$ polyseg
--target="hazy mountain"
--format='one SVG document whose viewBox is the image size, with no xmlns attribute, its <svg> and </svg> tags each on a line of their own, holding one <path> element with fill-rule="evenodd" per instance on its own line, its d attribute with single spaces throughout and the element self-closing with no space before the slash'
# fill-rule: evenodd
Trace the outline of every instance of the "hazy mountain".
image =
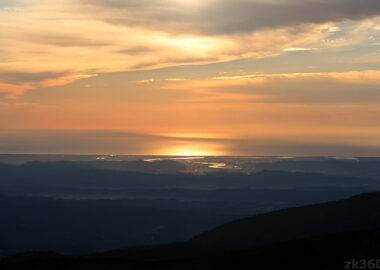
<svg viewBox="0 0 380 270">
<path fill-rule="evenodd" d="M 245 163 L 245 169 L 251 168 L 255 168 L 255 170 L 278 170 L 287 171 L 310 172 L 318 172 L 327 174 L 351 176 L 377 178 L 375 179 L 380 179 L 380 158 L 362 158 L 341 159 L 327 158 L 295 158 L 278 160 L 271 162 Z"/>
<path fill-rule="evenodd" d="M 0 188 L 5 189 L 14 190 L 39 191 L 37 190 L 46 191 L 49 189 L 55 190 L 64 188 L 91 189 L 101 189 L 105 190 L 138 188 L 142 189 L 157 188 L 195 188 L 199 189 L 232 188 L 273 189 L 318 188 L 328 187 L 351 188 L 365 188 L 368 190 L 373 190 L 380 189 L 380 180 L 375 179 L 344 176 L 327 175 L 318 173 L 306 173 L 279 171 L 263 171 L 252 174 L 236 173 L 218 173 L 206 175 L 178 174 L 154 174 L 117 170 L 94 168 L 85 166 L 81 163 L 73 162 L 53 162 L 47 163 L 33 162 L 28 164 L 18 165 L 0 164 L 0 169 L 2 176 L 0 180 Z"/>
</svg>

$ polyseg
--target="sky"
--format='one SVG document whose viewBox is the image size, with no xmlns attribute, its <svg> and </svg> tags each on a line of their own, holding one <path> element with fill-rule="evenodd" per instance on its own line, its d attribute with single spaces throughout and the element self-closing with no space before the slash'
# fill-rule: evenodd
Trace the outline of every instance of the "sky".
<svg viewBox="0 0 380 270">
<path fill-rule="evenodd" d="M 380 0 L 103 0 L 0 0 L 0 153 L 41 153 L 183 155 L 279 155 L 380 156 Z"/>
</svg>

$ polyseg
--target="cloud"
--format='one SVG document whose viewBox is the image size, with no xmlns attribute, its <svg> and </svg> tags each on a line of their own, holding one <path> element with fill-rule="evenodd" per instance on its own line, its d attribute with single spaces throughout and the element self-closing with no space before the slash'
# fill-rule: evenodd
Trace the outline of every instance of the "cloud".
<svg viewBox="0 0 380 270">
<path fill-rule="evenodd" d="M 229 93 L 214 93 L 211 92 L 207 93 L 202 93 L 205 95 L 202 97 L 194 98 L 190 99 L 186 99 L 182 100 L 182 102 L 191 103 L 214 103 L 212 104 L 219 103 L 255 103 L 264 102 L 267 100 L 275 100 L 277 96 L 265 95 L 261 94 L 257 95 L 251 94 Z"/>
<path fill-rule="evenodd" d="M 0 153 L 33 153 L 54 154 L 58 153 L 77 154 L 81 154 L 85 153 L 92 154 L 108 154 L 112 153 L 125 154 L 145 154 L 149 146 L 153 152 L 158 144 L 158 138 L 152 136 L 141 134 L 114 132 L 90 131 L 73 131 L 45 130 L 0 130 Z"/>
<path fill-rule="evenodd" d="M 188 91 L 200 96 L 196 98 L 185 99 L 182 101 L 193 102 L 207 102 L 211 103 L 224 102 L 256 103 L 259 102 L 308 104 L 312 103 L 325 104 L 349 104 L 372 103 L 380 103 L 380 93 L 378 89 L 380 85 L 380 71 L 376 70 L 368 70 L 364 71 L 338 72 L 302 73 L 274 74 L 259 73 L 214 77 L 209 79 L 199 80 L 191 80 L 175 82 L 169 82 L 159 86 L 160 89 L 169 91 Z"/>
<path fill-rule="evenodd" d="M 304 48 L 297 47 L 293 48 L 287 48 L 283 50 L 286 52 L 297 52 L 308 51 L 312 51 L 317 49 L 315 48 Z"/>
<path fill-rule="evenodd" d="M 0 9 L 5 8 L 9 8 L 17 6 L 19 4 L 18 2 L 20 1 L 12 0 L 2 0 L 0 3 Z"/>
<path fill-rule="evenodd" d="M 345 143 L 338 140 L 331 142 L 315 141 L 311 140 L 309 141 L 305 140 L 303 141 L 298 138 L 294 138 L 286 140 L 277 139 L 273 140 L 267 139 L 257 139 L 235 140 L 229 144 L 226 150 L 233 155 L 248 155 L 266 156 L 270 155 L 277 156 L 339 156 L 347 157 L 366 156 L 372 156 L 377 157 L 380 152 L 380 146 L 375 146 L 363 145 L 353 142 Z"/>
<path fill-rule="evenodd" d="M 169 30 L 177 33 L 181 31 L 223 35 L 232 33 L 251 32 L 255 30 L 266 28 L 275 28 L 305 24 L 319 24 L 333 21 L 338 22 L 348 20 L 359 20 L 380 15 L 380 3 L 376 0 L 289 0 L 273 1 L 251 0 L 205 0 L 201 3 L 197 0 L 192 1 L 156 0 L 147 1 L 137 0 L 126 1 L 118 0 L 82 0 L 83 4 L 92 12 L 97 11 L 96 15 L 110 23 L 121 24 L 128 26 L 139 26 L 148 27 L 165 31 Z"/>
<path fill-rule="evenodd" d="M 174 56 L 159 59 L 155 61 L 139 61 L 134 65 L 129 68 L 133 70 L 135 69 L 139 70 L 140 69 L 154 68 L 161 67 L 163 64 L 164 66 L 171 65 L 175 65 L 196 63 L 197 64 L 215 62 L 213 61 L 218 61 L 218 57 L 200 57 L 196 55 L 191 56 L 190 54 L 189 56 L 181 57 L 182 56 L 172 57 Z"/>
<path fill-rule="evenodd" d="M 114 0 L 105 1 L 99 0 L 76 1 L 72 0 L 53 1 L 33 0 L 20 0 L 13 9 L 0 9 L 0 75 L 9 71 L 24 74 L 34 74 L 35 82 L 25 82 L 19 75 L 20 81 L 10 80 L 7 76 L 0 77 L 0 92 L 14 98 L 20 96 L 29 90 L 68 83 L 92 74 L 153 69 L 173 66 L 194 64 L 206 64 L 231 61 L 238 59 L 274 57 L 296 50 L 336 48 L 356 45 L 361 42 L 369 42 L 365 37 L 330 37 L 346 30 L 329 21 L 339 22 L 349 20 L 359 20 L 369 18 L 379 13 L 379 0 L 305 0 L 281 0 L 277 1 L 247 0 L 204 0 L 185 1 L 179 0 L 132 0 L 128 1 Z M 48 74 L 69 74 L 50 78 L 43 78 Z M 377 31 L 372 28 L 364 31 Z"/>
<path fill-rule="evenodd" d="M 17 84 L 18 83 L 32 83 L 47 80 L 53 79 L 69 75 L 67 73 L 59 72 L 60 73 L 48 72 L 33 73 L 19 72 L 0 72 L 0 77 L 4 82 L 9 83 Z"/>
<path fill-rule="evenodd" d="M 156 49 L 145 46 L 134 46 L 136 47 L 132 47 L 125 49 L 123 49 L 116 52 L 118 53 L 130 55 L 136 55 L 153 52 L 157 50 Z"/>
<path fill-rule="evenodd" d="M 96 39 L 84 38 L 77 36 L 73 35 L 63 34 L 63 33 L 59 35 L 55 34 L 40 34 L 35 33 L 24 36 L 27 39 L 34 43 L 39 43 L 47 45 L 51 45 L 61 47 L 93 47 L 108 46 L 113 43 L 102 41 L 97 41 Z"/>
<path fill-rule="evenodd" d="M 24 93 L 29 90 L 40 88 L 64 85 L 79 79 L 83 78 L 87 78 L 97 75 L 95 74 L 78 74 L 70 72 L 38 72 L 34 73 L 11 71 L 0 71 L 0 94 L 2 94 L 9 98 L 16 98 Z"/>
<path fill-rule="evenodd" d="M 198 151 L 205 154 L 240 155 L 272 155 L 287 156 L 291 155 L 298 156 L 319 156 L 323 155 L 338 156 L 378 156 L 380 152 L 380 146 L 369 146 L 354 142 L 325 142 L 316 140 L 309 136 L 309 140 L 295 138 L 291 139 L 242 138 L 238 139 L 208 138 L 198 138 L 154 135 L 113 131 L 106 131 L 44 130 L 0 130 L 0 153 L 63 154 L 131 154 L 152 155 L 177 154 L 190 151 Z"/>
</svg>

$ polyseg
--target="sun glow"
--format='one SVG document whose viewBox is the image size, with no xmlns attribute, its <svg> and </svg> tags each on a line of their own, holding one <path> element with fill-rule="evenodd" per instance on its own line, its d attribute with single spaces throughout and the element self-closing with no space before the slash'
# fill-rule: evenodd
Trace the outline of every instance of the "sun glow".
<svg viewBox="0 0 380 270">
<path fill-rule="evenodd" d="M 190 149 L 186 147 L 182 148 L 177 148 L 169 149 L 165 154 L 165 155 L 174 156 L 183 156 L 188 157 L 197 156 L 195 157 L 202 156 L 207 156 L 212 155 L 211 153 L 207 151 L 194 149 Z"/>
<path fill-rule="evenodd" d="M 219 150 L 217 145 L 203 143 L 205 144 L 191 144 L 193 143 L 189 144 L 174 146 L 163 149 L 162 152 L 163 155 L 172 156 L 197 157 L 206 156 L 212 156 L 223 155 L 223 153 Z"/>
<path fill-rule="evenodd" d="M 194 139 L 221 139 L 226 137 L 219 134 L 203 133 L 176 133 L 170 132 L 172 133 L 158 133 L 153 135 L 155 135 L 173 138 L 177 138 Z"/>
</svg>

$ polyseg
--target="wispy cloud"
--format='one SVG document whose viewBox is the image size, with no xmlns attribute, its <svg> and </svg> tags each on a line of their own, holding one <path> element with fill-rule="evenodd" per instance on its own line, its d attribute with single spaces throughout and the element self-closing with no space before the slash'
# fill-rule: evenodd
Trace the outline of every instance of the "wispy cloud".
<svg viewBox="0 0 380 270">
<path fill-rule="evenodd" d="M 173 82 L 159 86 L 161 90 L 180 91 L 189 91 L 201 96 L 200 97 L 188 99 L 189 102 L 241 102 L 248 102 L 297 103 L 301 104 L 314 103 L 326 104 L 334 103 L 339 104 L 380 103 L 380 92 L 377 90 L 380 85 L 380 71 L 376 70 L 367 70 L 365 71 L 337 72 L 301 73 L 271 74 L 259 74 L 261 73 L 215 77 L 209 79 L 178 82 Z"/>
<path fill-rule="evenodd" d="M 29 90 L 48 87 L 63 85 L 70 83 L 79 79 L 88 78 L 97 75 L 95 74 L 84 74 L 69 72 L 34 72 L 36 73 L 19 72 L 15 71 L 11 72 L 0 72 L 0 94 L 2 94 L 6 97 L 11 99 L 16 98 L 24 93 Z"/>
<path fill-rule="evenodd" d="M 291 48 L 285 48 L 284 51 L 287 52 L 296 52 L 309 51 L 318 50 L 315 48 L 304 48 L 298 47 L 295 47 Z"/>
<path fill-rule="evenodd" d="M 112 154 L 169 155 L 193 152 L 202 154 L 215 155 L 298 155 L 303 156 L 307 155 L 358 156 L 376 156 L 380 149 L 379 144 L 375 147 L 358 143 L 350 140 L 350 136 L 344 136 L 344 140 L 339 142 L 323 141 L 327 138 L 318 134 L 318 139 L 314 138 L 310 141 L 295 136 L 291 139 L 275 138 L 238 138 L 234 139 L 202 137 L 202 133 L 194 137 L 190 136 L 184 136 L 180 134 L 156 135 L 115 131 L 110 131 L 46 130 L 0 130 L 0 153 L 65 154 Z"/>
<path fill-rule="evenodd" d="M 0 73 L 11 72 L 39 74 L 46 74 L 50 72 L 55 74 L 70 73 L 55 80 L 45 78 L 35 75 L 36 81 L 39 77 L 41 81 L 32 83 L 12 82 L 0 74 L 1 93 L 9 93 L 8 97 L 16 97 L 31 89 L 48 86 L 61 85 L 92 74 L 147 69 L 189 64 L 206 64 L 239 59 L 271 57 L 291 52 L 313 48 L 335 48 L 357 44 L 357 38 L 328 38 L 338 32 L 345 32 L 335 22 L 368 19 L 380 14 L 380 5 L 378 0 L 334 0 L 330 1 L 318 0 L 283 0 L 279 1 L 243 0 L 234 1 L 230 0 L 182 1 L 167 0 L 95 1 L 81 1 L 65 0 L 61 1 L 19 0 L 17 6 L 0 10 L 0 47 Z M 7 7 L 11 2 L 2 2 L 2 7 Z M 374 31 L 375 22 L 368 31 Z"/>
</svg>

